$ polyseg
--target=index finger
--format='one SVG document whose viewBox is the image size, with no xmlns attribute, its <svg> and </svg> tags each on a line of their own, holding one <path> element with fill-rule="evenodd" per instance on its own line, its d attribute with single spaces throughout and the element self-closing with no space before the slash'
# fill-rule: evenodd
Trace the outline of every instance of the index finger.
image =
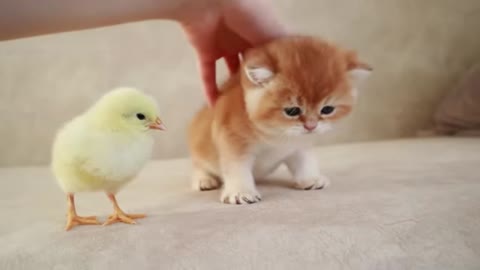
<svg viewBox="0 0 480 270">
<path fill-rule="evenodd" d="M 215 61 L 209 60 L 204 60 L 200 59 L 200 69 L 203 86 L 204 93 L 210 106 L 213 107 L 218 97 L 218 90 L 216 82 L 216 68 Z"/>
</svg>

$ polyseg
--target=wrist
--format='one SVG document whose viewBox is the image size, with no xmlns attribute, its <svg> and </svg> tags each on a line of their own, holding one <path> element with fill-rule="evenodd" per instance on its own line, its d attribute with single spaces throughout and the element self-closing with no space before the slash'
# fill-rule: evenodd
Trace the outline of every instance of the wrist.
<svg viewBox="0 0 480 270">
<path fill-rule="evenodd" d="M 164 19 L 168 19 L 173 20 L 181 24 L 190 23 L 200 17 L 206 16 L 204 15 L 209 12 L 214 12 L 220 8 L 223 2 L 234 1 L 232 0 L 183 0 L 163 1 L 159 0 L 162 2 L 175 2 L 173 3 L 161 3 L 162 8 L 161 6 L 160 10 L 165 10 L 158 14 L 158 18 Z"/>
</svg>

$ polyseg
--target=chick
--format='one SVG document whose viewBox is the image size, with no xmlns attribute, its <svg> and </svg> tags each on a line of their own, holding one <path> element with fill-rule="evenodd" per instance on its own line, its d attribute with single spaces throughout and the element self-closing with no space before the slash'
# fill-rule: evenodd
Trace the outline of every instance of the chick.
<svg viewBox="0 0 480 270">
<path fill-rule="evenodd" d="M 74 200 L 74 193 L 81 192 L 104 191 L 113 205 L 114 212 L 103 225 L 107 225 L 117 222 L 135 224 L 134 219 L 146 217 L 144 214 L 127 214 L 121 210 L 116 200 L 115 195 L 122 187 L 133 179 L 150 158 L 153 147 L 153 137 L 149 131 L 153 129 L 166 130 L 158 115 L 158 110 L 155 101 L 138 90 L 130 88 L 118 88 L 106 94 L 102 98 L 83 114 L 70 121 L 59 130 L 54 141 L 52 153 L 52 170 L 60 186 L 66 194 L 68 207 L 67 216 L 66 230 L 70 230 L 75 225 L 99 224 L 95 216 L 83 217 L 77 215 Z"/>
</svg>

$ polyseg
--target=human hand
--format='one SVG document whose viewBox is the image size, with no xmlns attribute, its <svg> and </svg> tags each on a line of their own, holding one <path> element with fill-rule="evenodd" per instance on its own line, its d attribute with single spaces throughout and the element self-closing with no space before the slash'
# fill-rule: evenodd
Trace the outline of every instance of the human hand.
<svg viewBox="0 0 480 270">
<path fill-rule="evenodd" d="M 286 29 L 277 21 L 267 0 L 196 0 L 194 1 L 186 1 L 182 13 L 178 18 L 191 44 L 196 51 L 205 94 L 210 105 L 214 105 L 219 93 L 216 82 L 216 60 L 224 58 L 231 74 L 237 72 L 240 65 L 239 56 L 247 49 L 253 46 L 259 45 L 272 39 L 285 35 Z"/>
</svg>

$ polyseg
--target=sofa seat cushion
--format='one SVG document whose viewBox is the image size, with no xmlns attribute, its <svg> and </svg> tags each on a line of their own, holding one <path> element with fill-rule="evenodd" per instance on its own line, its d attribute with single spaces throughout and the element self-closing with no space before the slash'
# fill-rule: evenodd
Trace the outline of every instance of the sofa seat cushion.
<svg viewBox="0 0 480 270">
<path fill-rule="evenodd" d="M 292 189 L 286 169 L 282 168 L 268 179 L 259 182 L 259 190 L 264 197 L 261 203 L 246 206 L 226 205 L 219 202 L 219 191 L 195 192 L 190 189 L 190 163 L 187 159 L 151 162 L 133 183 L 125 188 L 118 196 L 119 204 L 127 211 L 148 213 L 148 218 L 138 220 L 138 225 L 115 224 L 110 226 L 79 226 L 68 232 L 64 232 L 66 202 L 48 168 L 0 168 L 0 269 L 456 269 L 480 269 L 480 138 L 433 138 L 348 144 L 316 148 L 322 171 L 332 179 L 332 185 L 327 190 L 301 191 Z M 111 213 L 111 205 L 102 193 L 77 194 L 77 209 L 80 215 L 97 215 L 103 220 Z"/>
</svg>

